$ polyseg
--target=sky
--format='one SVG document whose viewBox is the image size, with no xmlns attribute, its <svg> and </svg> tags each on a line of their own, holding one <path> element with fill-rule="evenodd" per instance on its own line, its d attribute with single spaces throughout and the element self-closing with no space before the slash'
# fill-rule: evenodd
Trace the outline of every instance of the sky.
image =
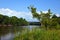
<svg viewBox="0 0 60 40">
<path fill-rule="evenodd" d="M 33 19 L 32 15 L 28 8 L 26 7 L 29 7 L 31 5 L 35 5 L 33 6 L 37 8 L 37 11 L 44 11 L 45 12 L 49 9 L 51 9 L 52 13 L 57 14 L 55 15 L 60 16 L 60 0 L 0 0 L 0 14 L 6 15 L 9 16 L 15 16 L 19 18 L 21 18 L 21 17 L 26 19 L 28 21 L 39 21 L 37 19 Z"/>
</svg>

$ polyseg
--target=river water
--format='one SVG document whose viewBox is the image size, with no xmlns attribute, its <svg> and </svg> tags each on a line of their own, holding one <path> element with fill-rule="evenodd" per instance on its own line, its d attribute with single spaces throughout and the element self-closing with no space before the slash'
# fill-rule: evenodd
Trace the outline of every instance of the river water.
<svg viewBox="0 0 60 40">
<path fill-rule="evenodd" d="M 14 34 L 13 33 L 9 33 L 3 36 L 1 36 L 1 40 L 13 40 Z"/>
<path fill-rule="evenodd" d="M 15 34 L 10 32 L 11 33 L 6 34 L 1 36 L 1 40 L 13 40 L 14 37 L 18 35 L 19 35 L 20 32 L 19 32 Z M 31 25 L 27 26 L 22 26 L 22 27 L 31 29 L 35 27 L 40 27 L 35 25 L 34 25 Z"/>
</svg>

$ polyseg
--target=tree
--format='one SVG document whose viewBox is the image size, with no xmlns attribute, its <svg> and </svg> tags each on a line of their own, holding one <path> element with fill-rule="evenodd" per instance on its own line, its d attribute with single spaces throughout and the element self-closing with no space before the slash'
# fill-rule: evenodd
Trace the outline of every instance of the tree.
<svg viewBox="0 0 60 40">
<path fill-rule="evenodd" d="M 57 18 L 57 16 L 55 14 L 51 17 L 53 18 Z"/>
<path fill-rule="evenodd" d="M 13 25 L 17 25 L 18 18 L 16 16 L 12 16 L 11 18 L 11 22 Z"/>
<path fill-rule="evenodd" d="M 3 19 L 3 15 L 0 14 L 0 24 L 2 24 Z"/>
<path fill-rule="evenodd" d="M 60 26 L 60 15 L 57 19 L 57 20 Z"/>
<path fill-rule="evenodd" d="M 3 24 L 7 24 L 8 26 L 9 22 L 8 24 L 9 20 L 9 17 L 5 15 L 3 17 Z"/>
<path fill-rule="evenodd" d="M 37 18 L 39 21 L 41 16 L 39 15 L 41 14 L 39 14 L 36 12 L 36 8 L 32 6 L 28 7 L 28 8 L 31 12 L 33 16 L 33 18 Z"/>
<path fill-rule="evenodd" d="M 57 16 L 55 14 L 53 15 L 52 16 L 50 20 L 50 27 L 49 28 L 59 29 L 60 28 L 59 25 L 58 19 L 59 20 Z"/>
<path fill-rule="evenodd" d="M 27 8 L 31 9 L 30 10 L 33 16 L 33 18 L 37 18 L 41 23 L 41 26 L 45 26 L 47 29 L 48 24 L 49 26 L 50 19 L 52 12 L 51 14 L 50 8 L 47 13 L 43 13 L 41 10 L 41 14 L 40 14 L 36 12 L 36 8 L 32 6 L 31 6 Z"/>
</svg>

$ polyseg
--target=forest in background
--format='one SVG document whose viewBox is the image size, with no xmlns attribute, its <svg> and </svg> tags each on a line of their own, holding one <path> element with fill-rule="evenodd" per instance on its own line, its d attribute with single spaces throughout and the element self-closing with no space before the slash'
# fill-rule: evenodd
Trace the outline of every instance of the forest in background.
<svg viewBox="0 0 60 40">
<path fill-rule="evenodd" d="M 15 26 L 19 26 L 28 25 L 28 23 L 25 19 L 21 18 L 17 18 L 16 16 L 9 17 L 5 15 L 0 14 L 0 26 L 3 25 L 8 25 Z"/>
</svg>

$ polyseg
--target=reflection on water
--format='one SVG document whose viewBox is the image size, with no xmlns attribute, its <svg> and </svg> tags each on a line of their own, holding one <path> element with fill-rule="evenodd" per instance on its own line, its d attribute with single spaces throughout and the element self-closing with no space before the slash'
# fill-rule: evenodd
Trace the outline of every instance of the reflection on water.
<svg viewBox="0 0 60 40">
<path fill-rule="evenodd" d="M 23 26 L 15 28 L 12 28 L 13 30 L 10 30 L 11 32 L 6 31 L 8 32 L 8 34 L 2 35 L 1 36 L 1 40 L 13 40 L 14 37 L 19 35 L 20 33 L 21 32 L 13 33 L 12 33 L 14 29 L 16 31 L 19 31 L 21 28 L 22 27 L 26 28 L 31 29 L 35 27 L 40 27 L 35 25 L 30 25 L 28 26 Z M 5 31 L 8 29 L 5 30 L 4 29 L 3 34 L 4 32 Z"/>
<path fill-rule="evenodd" d="M 22 27 L 30 29 L 38 27 L 40 26 L 36 25 L 29 25 L 28 26 L 24 26 Z"/>
<path fill-rule="evenodd" d="M 10 27 L 6 26 L 4 27 L 0 27 L 0 36 L 3 35 L 10 33 L 15 33 L 22 30 L 22 27 L 20 26 L 12 26 Z"/>
<path fill-rule="evenodd" d="M 18 26 L 8 27 L 4 26 L 6 27 L 0 27 L 0 36 L 1 40 L 13 40 L 13 39 L 15 35 L 15 34 L 19 34 L 16 32 L 21 31 L 22 27 Z"/>
<path fill-rule="evenodd" d="M 13 40 L 14 34 L 13 33 L 9 33 L 3 36 L 1 36 L 1 40 Z"/>
</svg>

